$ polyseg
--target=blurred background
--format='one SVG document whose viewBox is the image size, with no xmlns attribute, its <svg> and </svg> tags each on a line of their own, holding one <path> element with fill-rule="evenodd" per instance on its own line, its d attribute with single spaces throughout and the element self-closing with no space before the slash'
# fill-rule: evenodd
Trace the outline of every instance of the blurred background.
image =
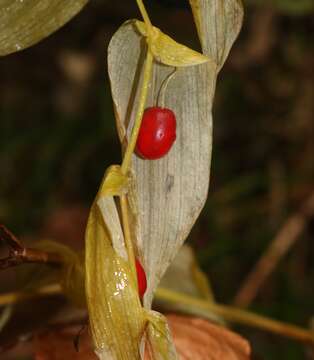
<svg viewBox="0 0 314 360">
<path fill-rule="evenodd" d="M 246 0 L 245 5 L 245 19 L 243 29 L 219 77 L 214 106 L 214 138 L 211 183 L 208 201 L 188 240 L 195 250 L 200 264 L 210 279 L 217 301 L 224 303 L 232 303 L 246 276 L 292 214 L 298 214 L 314 190 L 314 84 L 314 0 Z M 106 49 L 111 36 L 121 23 L 129 18 L 140 17 L 133 1 L 106 1 L 94 0 L 76 17 L 62 29 L 34 47 L 0 59 L 0 222 L 5 224 L 18 235 L 26 239 L 41 236 L 50 236 L 79 247 L 82 243 L 82 231 L 87 213 L 106 167 L 120 161 L 120 150 L 115 129 L 109 84 L 106 69 Z M 314 223 L 310 213 L 289 251 L 260 289 L 249 309 L 277 319 L 307 327 L 314 312 Z M 199 45 L 187 0 L 152 0 L 147 3 L 154 23 L 181 42 L 198 49 Z M 242 327 L 235 329 L 251 341 L 255 359 L 312 359 L 303 345 L 263 332 Z M 1 273 L 1 290 L 11 290 L 16 286 Z"/>
</svg>

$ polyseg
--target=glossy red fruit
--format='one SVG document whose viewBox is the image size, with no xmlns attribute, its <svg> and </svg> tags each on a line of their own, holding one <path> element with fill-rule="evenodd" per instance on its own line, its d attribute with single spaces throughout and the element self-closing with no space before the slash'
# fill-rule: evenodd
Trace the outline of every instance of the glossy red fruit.
<svg viewBox="0 0 314 360">
<path fill-rule="evenodd" d="M 143 298 L 147 288 L 147 281 L 145 272 L 143 267 L 139 261 L 140 260 L 136 259 L 136 269 L 137 273 L 138 289 L 140 298 Z"/>
<path fill-rule="evenodd" d="M 176 121 L 175 114 L 170 109 L 158 107 L 150 107 L 145 110 L 140 128 L 136 146 L 136 153 L 144 159 L 159 159 L 168 153 L 172 146 L 176 138 Z"/>
</svg>

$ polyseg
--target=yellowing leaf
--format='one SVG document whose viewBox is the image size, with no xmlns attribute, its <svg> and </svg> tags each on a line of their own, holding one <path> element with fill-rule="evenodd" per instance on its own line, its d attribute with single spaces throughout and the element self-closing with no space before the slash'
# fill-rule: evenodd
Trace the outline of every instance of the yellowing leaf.
<svg viewBox="0 0 314 360">
<path fill-rule="evenodd" d="M 148 330 L 149 345 L 149 350 L 151 359 L 158 360 L 176 360 L 177 358 L 176 351 L 174 346 L 172 340 L 167 320 L 163 315 L 157 312 L 153 311 L 149 311 L 147 316 L 149 321 Z"/>
<path fill-rule="evenodd" d="M 178 43 L 167 35 L 160 31 L 161 30 L 153 26 L 153 32 L 152 37 L 147 39 L 149 47 L 153 54 L 156 61 L 169 66 L 178 67 L 182 67 L 202 64 L 211 61 L 209 58 L 183 45 Z M 138 30 L 143 36 L 147 36 L 146 25 L 142 22 L 136 20 L 135 25 Z"/>
<path fill-rule="evenodd" d="M 243 8 L 241 0 L 189 0 L 192 10 L 200 41 L 202 46 L 203 52 L 208 56 L 213 59 L 220 70 L 228 55 L 232 45 L 237 37 L 241 28 L 243 19 Z"/>
<path fill-rule="evenodd" d="M 185 317 L 172 314 L 167 316 L 169 326 L 173 334 L 174 340 L 180 359 L 207 360 L 249 360 L 251 356 L 250 346 L 248 342 L 237 334 L 221 326 L 216 325 L 202 319 L 194 317 Z"/>
<path fill-rule="evenodd" d="M 101 186 L 98 193 L 98 197 L 101 196 L 116 196 L 124 194 L 127 192 L 129 184 L 129 178 L 121 172 L 121 167 L 118 165 L 113 165 L 109 167 L 105 173 Z"/>
<path fill-rule="evenodd" d="M 101 359 L 115 360 L 140 359 L 140 344 L 146 321 L 140 301 L 135 280 L 132 274 L 125 249 L 123 233 L 121 227 L 118 214 L 112 194 L 117 194 L 124 191 L 128 181 L 121 173 L 119 167 L 108 168 L 102 184 L 91 209 L 86 229 L 85 264 L 86 280 L 85 284 L 91 331 L 97 355 Z"/>
<path fill-rule="evenodd" d="M 126 175 L 122 174 L 120 166 L 114 165 L 109 167 L 105 173 L 103 180 L 97 195 L 97 205 L 102 214 L 106 214 L 106 223 L 108 230 L 110 239 L 112 243 L 114 249 L 120 257 L 127 261 L 127 254 L 124 242 L 124 239 L 119 216 L 113 196 L 121 195 L 126 193 L 128 189 L 130 183 L 129 179 Z"/>
<path fill-rule="evenodd" d="M 86 293 L 89 315 L 91 331 L 98 356 L 102 359 L 135 359 L 140 359 L 139 348 L 141 337 L 144 331 L 145 321 L 137 291 L 130 269 L 129 264 L 122 258 L 118 256 L 113 247 L 110 240 L 110 236 L 104 218 L 95 202 L 90 213 L 86 233 Z"/>
<path fill-rule="evenodd" d="M 38 42 L 60 28 L 82 9 L 82 8 L 89 0 L 68 0 L 64 1 L 56 0 L 0 0 L 0 57 L 26 48 Z"/>
</svg>

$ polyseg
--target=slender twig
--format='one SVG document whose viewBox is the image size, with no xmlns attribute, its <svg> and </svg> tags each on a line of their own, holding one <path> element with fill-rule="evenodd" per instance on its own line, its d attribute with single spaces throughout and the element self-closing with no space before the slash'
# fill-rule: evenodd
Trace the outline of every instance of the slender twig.
<svg viewBox="0 0 314 360">
<path fill-rule="evenodd" d="M 137 0 L 137 4 L 138 6 L 144 21 L 146 24 L 148 28 L 148 32 L 150 32 L 152 28 L 152 24 L 150 20 L 149 16 L 146 10 L 142 0 Z"/>
<path fill-rule="evenodd" d="M 130 226 L 128 212 L 128 208 L 127 199 L 126 195 L 122 195 L 120 199 L 121 207 L 122 220 L 124 232 L 125 244 L 127 250 L 129 262 L 131 266 L 133 277 L 137 285 L 136 267 L 135 262 L 135 256 L 134 249 L 131 236 Z"/>
<path fill-rule="evenodd" d="M 0 225 L 0 240 L 4 241 L 9 247 L 9 256 L 5 258 L 0 259 L 0 269 L 5 269 L 11 267 L 20 265 L 26 263 L 42 263 L 52 265 L 60 265 L 62 262 L 62 258 L 58 254 L 37 249 L 24 247 L 14 234 L 9 231 L 4 225 Z"/>
<path fill-rule="evenodd" d="M 128 172 L 130 166 L 132 155 L 134 151 L 143 115 L 146 103 L 150 81 L 152 70 L 153 60 L 153 56 L 148 47 L 146 58 L 141 91 L 138 103 L 138 107 L 131 136 L 125 153 L 121 167 L 122 172 L 125 174 Z"/>
<path fill-rule="evenodd" d="M 253 327 L 268 331 L 279 335 L 303 342 L 314 344 L 314 332 L 292 325 L 281 322 L 240 309 L 203 300 L 198 299 L 184 294 L 179 293 L 163 288 L 158 288 L 156 294 L 157 298 L 174 303 L 184 304 L 192 308 L 201 309 L 221 316 L 226 320 L 235 323 Z"/>
<path fill-rule="evenodd" d="M 297 213 L 288 218 L 266 251 L 259 260 L 247 277 L 235 298 L 234 303 L 237 306 L 247 307 L 256 296 L 259 290 L 269 276 L 273 271 L 283 256 L 287 253 L 303 232 L 309 218 L 313 216 L 314 212 L 314 192 L 310 196 Z"/>
<path fill-rule="evenodd" d="M 153 62 L 153 57 L 148 47 L 144 71 L 141 91 L 139 99 L 138 107 L 132 132 L 131 137 L 126 150 L 121 167 L 122 172 L 127 175 L 131 162 L 132 155 L 134 151 L 145 107 L 151 75 Z M 121 195 L 120 200 L 124 235 L 125 239 L 125 244 L 127 249 L 129 261 L 132 271 L 135 282 L 137 283 L 136 270 L 134 248 L 132 242 L 131 234 L 129 224 L 128 211 L 127 200 L 125 195 Z"/>
<path fill-rule="evenodd" d="M 22 250 L 23 248 L 22 244 L 20 242 L 15 236 L 15 235 L 8 230 L 4 225 L 0 224 L 0 239 L 8 244 L 13 250 L 18 251 Z"/>
</svg>

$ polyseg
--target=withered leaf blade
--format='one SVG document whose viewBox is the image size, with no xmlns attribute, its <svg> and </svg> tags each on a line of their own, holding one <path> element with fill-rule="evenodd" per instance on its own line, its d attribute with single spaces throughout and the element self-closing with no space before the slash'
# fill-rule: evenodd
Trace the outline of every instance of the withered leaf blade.
<svg viewBox="0 0 314 360">
<path fill-rule="evenodd" d="M 137 198 L 137 210 L 133 209 L 136 214 L 138 222 L 136 244 L 148 278 L 148 287 L 144 300 L 145 306 L 149 308 L 153 297 L 153 293 L 165 271 L 189 233 L 207 198 L 210 170 L 212 139 L 212 122 L 211 111 L 216 75 L 216 70 L 208 63 L 196 66 L 179 68 L 168 84 L 165 95 L 165 106 L 173 110 L 177 118 L 177 139 L 169 154 L 164 158 L 153 161 L 147 161 L 133 155 L 132 166 L 135 182 L 135 192 L 129 195 L 131 199 Z M 132 128 L 138 100 L 138 94 L 141 84 L 141 73 L 143 58 L 146 51 L 145 39 L 139 35 L 133 21 L 124 24 L 113 37 L 109 46 L 108 63 L 113 97 L 120 140 L 124 143 Z M 153 68 L 153 77 L 150 85 L 149 96 L 146 106 L 156 105 L 156 101 L 163 81 L 173 72 L 173 68 L 155 62 Z"/>
<path fill-rule="evenodd" d="M 150 354 L 150 359 L 159 360 L 177 360 L 177 354 L 173 343 L 172 338 L 166 317 L 159 313 L 154 311 L 150 311 L 149 317 L 150 321 L 147 329 L 149 344 L 147 347 Z"/>
<path fill-rule="evenodd" d="M 85 267 L 86 279 L 85 284 L 90 326 L 96 352 L 100 360 L 115 360 L 140 359 L 140 344 L 146 321 L 139 297 L 135 279 L 132 273 L 125 248 L 123 234 L 115 201 L 113 195 L 119 195 L 124 193 L 128 185 L 128 180 L 122 173 L 119 166 L 110 166 L 106 172 L 89 214 L 85 238 Z"/>
<path fill-rule="evenodd" d="M 225 61 L 233 44 L 239 33 L 242 25 L 243 17 L 243 8 L 241 0 L 189 0 L 193 13 L 194 19 L 204 54 L 214 59 L 214 60 L 218 65 L 218 69 L 220 69 Z"/>
<path fill-rule="evenodd" d="M 128 262 L 118 255 L 113 247 L 110 234 L 115 228 L 109 229 L 105 219 L 108 213 L 102 211 L 95 202 L 91 210 L 87 226 L 86 235 L 86 258 L 85 262 L 86 276 L 86 298 L 88 307 L 90 326 L 96 353 L 101 360 L 125 360 L 129 359 L 140 360 L 139 344 L 144 330 L 145 320 L 137 292 Z"/>
<path fill-rule="evenodd" d="M 38 42 L 60 28 L 81 10 L 88 0 L 69 0 L 65 1 L 57 0 L 0 0 L 0 57 L 26 48 Z"/>
<path fill-rule="evenodd" d="M 215 301 L 211 290 L 209 282 L 205 275 L 198 266 L 194 253 L 191 247 L 184 245 L 180 249 L 175 258 L 167 270 L 158 287 L 171 290 L 176 292 L 179 294 L 184 294 L 195 297 L 195 298 L 204 299 L 211 302 Z M 192 305 L 187 306 L 179 302 L 170 302 L 160 298 L 156 295 L 154 302 L 156 306 L 167 312 L 179 312 L 185 314 L 194 315 L 206 318 L 217 323 L 224 324 L 223 318 L 212 312 L 204 311 L 198 308 L 194 308 Z M 178 279 L 184 279 L 184 281 L 178 281 Z"/>
<path fill-rule="evenodd" d="M 206 360 L 249 360 L 251 352 L 249 342 L 237 334 L 227 329 L 209 322 L 205 320 L 193 317 L 187 317 L 175 315 L 168 315 L 167 317 L 170 328 L 173 334 L 174 341 L 179 355 L 181 359 Z"/>
</svg>

